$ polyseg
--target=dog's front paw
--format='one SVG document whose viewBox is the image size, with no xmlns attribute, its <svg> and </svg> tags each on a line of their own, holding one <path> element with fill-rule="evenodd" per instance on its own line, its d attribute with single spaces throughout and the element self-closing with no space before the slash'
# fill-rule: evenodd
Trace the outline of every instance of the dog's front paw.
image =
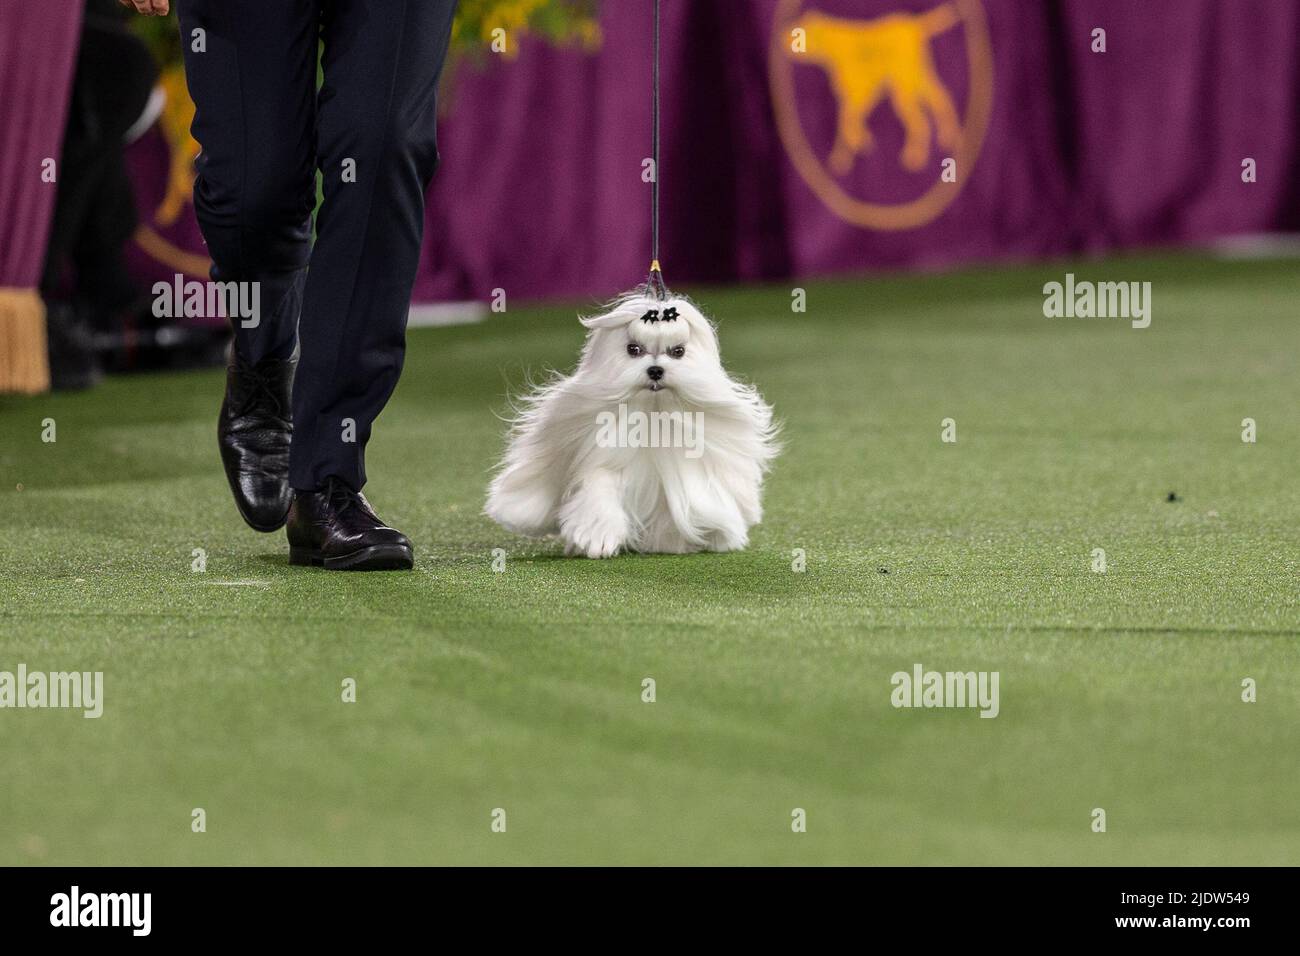
<svg viewBox="0 0 1300 956">
<path fill-rule="evenodd" d="M 613 557 L 623 549 L 627 533 L 627 519 L 620 513 L 602 515 L 576 522 L 563 530 L 566 556 L 584 555 L 592 559 Z"/>
</svg>

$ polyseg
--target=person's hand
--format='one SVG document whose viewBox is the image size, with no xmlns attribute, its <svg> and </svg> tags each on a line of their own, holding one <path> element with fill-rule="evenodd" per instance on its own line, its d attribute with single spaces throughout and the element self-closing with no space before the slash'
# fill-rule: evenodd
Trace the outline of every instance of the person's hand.
<svg viewBox="0 0 1300 956">
<path fill-rule="evenodd" d="M 118 0 L 121 5 L 135 9 L 140 14 L 151 16 L 167 16 L 169 12 L 169 0 Z"/>
</svg>

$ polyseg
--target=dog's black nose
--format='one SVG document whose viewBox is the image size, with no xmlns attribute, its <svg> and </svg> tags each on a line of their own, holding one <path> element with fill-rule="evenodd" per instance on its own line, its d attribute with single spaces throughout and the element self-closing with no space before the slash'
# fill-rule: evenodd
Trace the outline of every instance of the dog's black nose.
<svg viewBox="0 0 1300 956">
<path fill-rule="evenodd" d="M 658 381 L 664 376 L 664 370 L 661 366 L 651 366 L 646 369 L 646 373 L 652 381 Z"/>
</svg>

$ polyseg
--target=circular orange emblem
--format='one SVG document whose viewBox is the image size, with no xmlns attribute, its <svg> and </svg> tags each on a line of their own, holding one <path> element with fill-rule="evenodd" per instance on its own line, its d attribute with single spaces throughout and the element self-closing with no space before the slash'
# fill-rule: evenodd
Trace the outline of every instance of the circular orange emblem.
<svg viewBox="0 0 1300 956">
<path fill-rule="evenodd" d="M 887 12 L 869 19 L 849 19 L 806 8 L 803 0 L 778 0 L 769 54 L 769 79 L 779 134 L 795 168 L 818 197 L 840 218 L 862 227 L 880 230 L 899 230 L 919 227 L 935 219 L 956 197 L 973 169 L 986 131 L 992 105 L 993 63 L 987 22 L 979 0 L 943 0 L 920 12 Z M 871 201 L 849 191 L 850 176 L 862 158 L 882 156 L 867 122 L 873 111 L 891 108 L 902 130 L 903 143 L 896 157 L 887 157 L 910 188 L 917 175 L 932 167 L 935 178 L 917 196 L 895 203 Z M 795 91 L 795 69 L 821 69 L 835 100 L 835 138 L 828 155 L 822 160 L 813 149 L 800 118 Z M 961 29 L 969 78 L 963 119 L 936 67 L 931 45 L 938 36 Z"/>
</svg>

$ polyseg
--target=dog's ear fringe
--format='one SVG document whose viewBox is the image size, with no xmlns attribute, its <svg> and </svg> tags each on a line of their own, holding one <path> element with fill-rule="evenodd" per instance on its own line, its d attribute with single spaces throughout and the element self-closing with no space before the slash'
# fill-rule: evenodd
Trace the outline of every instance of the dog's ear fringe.
<svg viewBox="0 0 1300 956">
<path fill-rule="evenodd" d="M 538 374 L 531 369 L 525 369 L 523 382 L 517 390 L 507 390 L 505 398 L 508 411 L 504 413 L 494 412 L 497 419 L 510 427 L 512 433 L 518 432 L 537 414 L 542 403 L 546 397 L 554 392 L 569 379 L 570 375 L 555 369 L 547 369 Z"/>
<path fill-rule="evenodd" d="M 668 298 L 662 301 L 658 299 L 648 281 L 599 307 L 599 311 L 593 314 L 579 316 L 580 323 L 589 330 L 616 328 L 637 320 L 649 309 L 660 309 L 672 303 L 680 303 L 690 306 L 711 326 L 717 327 L 700 306 L 687 296 L 671 291 Z"/>
</svg>

